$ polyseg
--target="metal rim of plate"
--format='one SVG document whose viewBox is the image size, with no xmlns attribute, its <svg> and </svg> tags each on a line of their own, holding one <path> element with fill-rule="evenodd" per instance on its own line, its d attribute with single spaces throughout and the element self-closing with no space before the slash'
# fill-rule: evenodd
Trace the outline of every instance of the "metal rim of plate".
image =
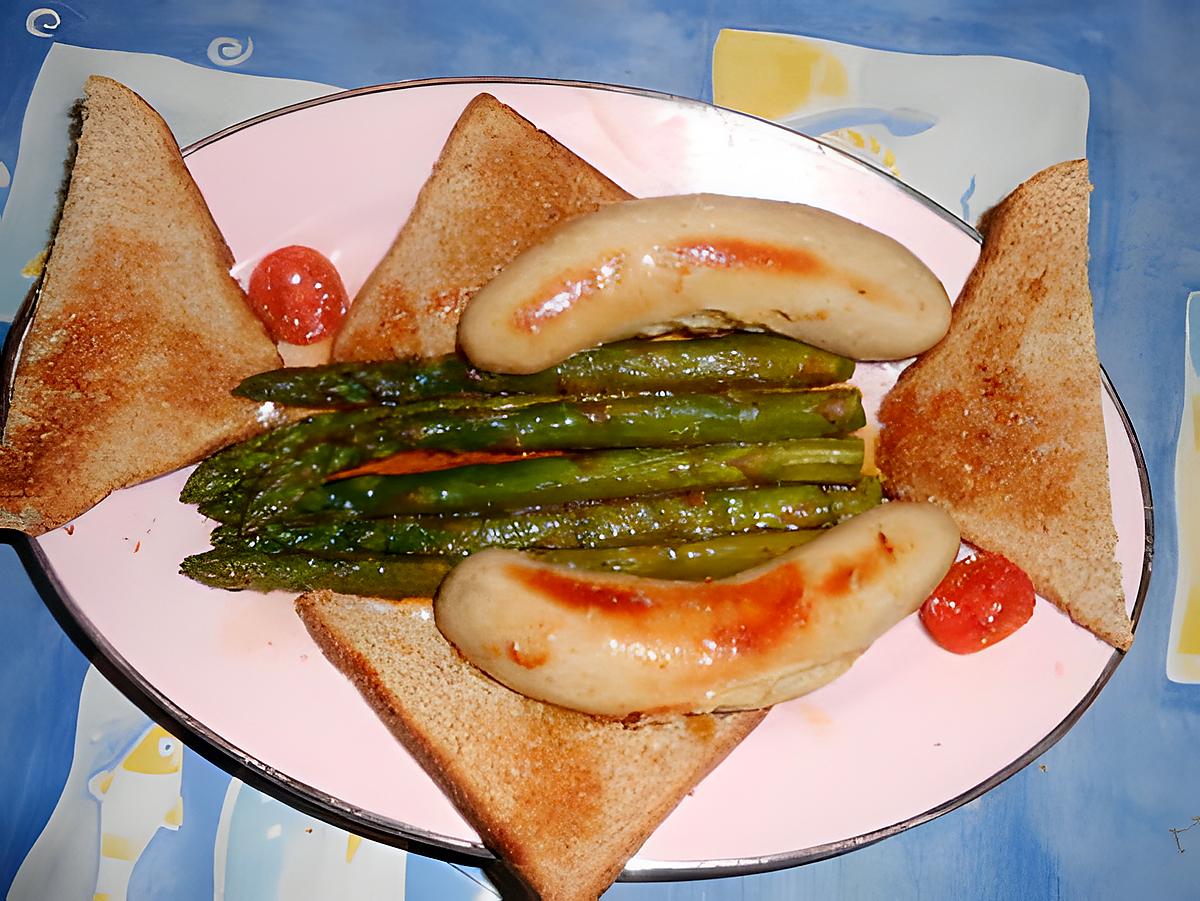
<svg viewBox="0 0 1200 901">
<path fill-rule="evenodd" d="M 35 540 L 14 530 L 0 530 L 0 540 L 13 545 L 37 590 L 60 625 L 97 668 L 151 718 L 165 722 L 183 738 L 186 745 L 241 781 L 302 811 L 367 838 L 448 861 L 480 866 L 496 859 L 479 843 L 458 840 L 376 815 L 293 779 L 236 748 L 202 723 L 189 716 L 139 674 L 86 619 L 56 577 L 50 563 Z M 1074 725 L 1108 682 L 1125 654 L 1114 650 L 1099 677 L 1071 712 L 1035 746 L 984 781 L 940 805 L 896 823 L 862 835 L 804 849 L 760 857 L 691 861 L 649 861 L 624 870 L 619 881 L 644 882 L 739 876 L 784 869 L 844 854 L 933 820 L 985 794 L 1027 766 L 1057 743 Z M 714 107 L 702 101 L 643 88 L 566 80 L 510 77 L 459 77 L 406 81 L 332 93 L 253 117 L 183 148 L 184 156 L 260 122 L 319 105 L 373 93 L 445 85 L 529 84 L 626 93 L 697 107 Z M 1141 575 L 1131 619 L 1136 630 L 1150 581 L 1154 543 L 1153 503 L 1148 473 L 1142 451 L 1129 417 L 1106 372 L 1100 368 L 1104 389 L 1119 415 L 1135 458 L 1143 501 L 1145 521 L 1145 545 Z M 894 176 L 837 147 L 765 119 L 730 110 L 734 114 L 777 128 L 799 140 L 808 140 L 849 159 L 865 170 L 889 181 L 980 242 L 980 236 L 969 224 Z M 12 323 L 4 345 L 0 374 L 1 422 L 5 420 L 21 343 L 32 317 L 38 288 L 36 284 Z"/>
</svg>

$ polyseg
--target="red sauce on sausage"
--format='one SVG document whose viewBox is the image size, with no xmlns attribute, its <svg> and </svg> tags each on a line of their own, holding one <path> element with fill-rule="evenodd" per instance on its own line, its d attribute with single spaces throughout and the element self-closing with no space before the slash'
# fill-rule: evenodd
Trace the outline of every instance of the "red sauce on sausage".
<svg viewBox="0 0 1200 901">
<path fill-rule="evenodd" d="M 515 642 L 509 642 L 506 648 L 506 655 L 516 664 L 526 669 L 535 669 L 545 665 L 549 658 L 547 650 L 533 651 L 529 649 L 523 649 Z"/>
<path fill-rule="evenodd" d="M 670 249 L 670 253 L 675 259 L 686 265 L 714 269 L 741 269 L 750 268 L 776 271 L 796 275 L 817 275 L 826 268 L 815 255 L 800 249 L 792 249 L 738 239 L 709 240 L 703 238 L 687 239 Z"/>
<path fill-rule="evenodd" d="M 858 569 L 853 565 L 839 565 L 832 570 L 821 583 L 821 589 L 823 593 L 833 596 L 841 596 L 847 594 L 851 591 Z"/>
<path fill-rule="evenodd" d="M 812 605 L 817 598 L 844 599 L 879 576 L 896 561 L 895 549 L 882 531 L 876 545 L 859 556 L 839 559 L 816 581 L 797 562 L 779 563 L 751 579 L 695 583 L 670 582 L 655 580 L 614 580 L 546 567 L 512 564 L 508 575 L 560 605 L 615 619 L 629 627 L 630 641 L 643 640 L 638 627 L 663 634 L 653 636 L 670 641 L 670 636 L 691 635 L 703 636 L 694 651 L 714 662 L 728 661 L 748 652 L 766 653 L 809 624 Z"/>
<path fill-rule="evenodd" d="M 514 567 L 513 575 L 530 587 L 568 607 L 592 609 L 636 625 L 654 611 L 670 622 L 670 635 L 709 634 L 700 643 L 702 652 L 715 661 L 732 658 L 750 651 L 765 651 L 778 643 L 793 629 L 806 625 L 810 605 L 805 596 L 805 578 L 798 565 L 786 563 L 746 582 L 677 583 L 649 582 L 644 585 L 592 581 L 586 576 L 537 567 Z"/>
<path fill-rule="evenodd" d="M 701 237 L 686 238 L 669 247 L 657 247 L 637 264 L 670 268 L 685 277 L 691 269 L 726 270 L 751 270 L 807 277 L 825 277 L 840 280 L 860 295 L 870 295 L 873 301 L 895 305 L 895 295 L 879 286 L 853 278 L 848 273 L 828 267 L 817 255 L 805 250 L 736 238 L 714 239 Z M 604 256 L 596 265 L 555 277 L 532 294 L 532 298 L 514 309 L 512 319 L 516 327 L 530 334 L 537 334 L 543 325 L 568 311 L 584 300 L 619 283 L 625 266 L 625 254 L 616 252 Z M 827 318 L 829 312 L 821 310 L 812 315 L 818 319 Z"/>
<path fill-rule="evenodd" d="M 877 533 L 878 553 L 868 552 L 858 559 L 841 561 L 834 565 L 818 586 L 818 590 L 825 595 L 836 598 L 843 597 L 852 593 L 865 583 L 876 577 L 885 566 L 893 562 L 895 551 L 886 535 L 881 531 Z"/>
<path fill-rule="evenodd" d="M 534 299 L 523 304 L 514 311 L 513 318 L 516 325 L 525 332 L 536 334 L 544 322 L 551 320 L 566 312 L 582 300 L 604 289 L 619 280 L 624 256 L 618 252 L 591 268 L 557 277 L 534 293 Z"/>
<path fill-rule="evenodd" d="M 680 266 L 728 270 L 745 269 L 808 277 L 823 277 L 840 281 L 858 294 L 888 305 L 895 305 L 895 295 L 878 285 L 854 278 L 847 272 L 827 266 L 816 255 L 802 249 L 780 247 L 775 245 L 738 239 L 709 240 L 704 238 L 686 239 L 669 250 L 670 257 Z M 821 310 L 813 313 L 813 318 L 825 320 L 829 311 Z"/>
<path fill-rule="evenodd" d="M 734 238 L 714 240 L 699 237 L 684 240 L 670 247 L 657 249 L 650 260 L 655 265 L 685 270 L 692 268 L 717 269 L 753 269 L 784 274 L 813 276 L 823 273 L 826 267 L 815 255 L 804 250 L 783 247 Z M 514 310 L 513 320 L 517 327 L 528 333 L 536 334 L 544 323 L 561 315 L 583 300 L 619 282 L 624 262 L 624 254 L 613 253 L 594 266 L 555 278 L 533 293 L 533 298 Z"/>
</svg>

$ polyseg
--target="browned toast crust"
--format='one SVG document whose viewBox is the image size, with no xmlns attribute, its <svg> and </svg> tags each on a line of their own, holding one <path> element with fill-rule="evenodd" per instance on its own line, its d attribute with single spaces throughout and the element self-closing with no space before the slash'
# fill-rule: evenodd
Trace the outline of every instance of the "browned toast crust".
<svg viewBox="0 0 1200 901">
<path fill-rule="evenodd" d="M 613 202 L 630 199 L 630 195 L 564 146 L 487 93 L 472 99 L 455 125 L 430 176 L 391 248 L 359 291 L 332 347 L 334 360 L 362 360 L 445 354 L 455 350 L 458 318 L 467 301 L 517 255 L 542 240 L 555 225 Z"/>
<path fill-rule="evenodd" d="M 930 500 L 950 510 L 969 542 L 1007 557 L 1029 574 L 1039 592 L 1115 648 L 1127 649 L 1132 639 L 1115 551 L 1116 540 L 1108 478 L 1108 456 L 1101 403 L 1102 391 L 1087 273 L 1089 184 L 1086 160 L 1062 163 L 1033 176 L 985 217 L 982 255 L 957 301 L 948 337 L 904 372 L 881 406 L 878 460 L 889 496 L 910 500 Z"/>
<path fill-rule="evenodd" d="M 248 374 L 279 366 L 278 354 L 228 271 L 233 260 L 163 121 L 137 94 L 109 79 L 94 76 L 87 81 L 83 126 L 61 220 L 47 264 L 35 314 L 24 342 L 0 455 L 0 525 L 38 534 L 70 520 L 114 490 L 178 468 L 255 429 L 256 404 L 231 397 L 229 390 Z"/>
<path fill-rule="evenodd" d="M 429 599 L 386 601 L 320 592 L 301 595 L 295 607 L 315 641 L 332 663 L 353 682 L 395 736 L 434 779 L 486 844 L 544 899 L 596 898 L 616 877 L 660 822 L 766 715 L 766 711 L 684 717 L 633 726 L 580 714 L 524 697 L 504 687 L 464 660 L 436 629 Z"/>
</svg>

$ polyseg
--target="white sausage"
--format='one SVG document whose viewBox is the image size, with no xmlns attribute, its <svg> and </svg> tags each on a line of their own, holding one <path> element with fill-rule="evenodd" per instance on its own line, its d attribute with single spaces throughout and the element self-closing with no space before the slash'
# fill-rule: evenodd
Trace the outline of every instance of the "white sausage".
<svg viewBox="0 0 1200 901">
<path fill-rule="evenodd" d="M 959 547 L 959 530 L 947 513 L 928 503 L 891 503 L 862 514 L 772 562 L 718 582 L 690 583 L 575 570 L 541 563 L 517 552 L 491 548 L 468 558 L 451 571 L 433 605 L 438 627 L 466 658 L 506 686 L 528 696 L 592 714 L 614 716 L 740 709 L 768 706 L 810 691 L 840 675 L 874 640 L 919 607 L 949 569 Z"/>
<path fill-rule="evenodd" d="M 832 213 L 799 204 L 717 195 L 699 194 L 626 201 L 577 218 L 556 229 L 547 240 L 520 255 L 468 303 L 459 324 L 458 343 L 476 366 L 498 372 L 527 373 L 542 370 L 585 348 L 640 334 L 655 334 L 678 329 L 707 330 L 746 326 L 777 332 L 856 359 L 903 359 L 928 349 L 948 331 L 951 304 L 938 278 L 915 256 L 892 238 Z"/>
</svg>

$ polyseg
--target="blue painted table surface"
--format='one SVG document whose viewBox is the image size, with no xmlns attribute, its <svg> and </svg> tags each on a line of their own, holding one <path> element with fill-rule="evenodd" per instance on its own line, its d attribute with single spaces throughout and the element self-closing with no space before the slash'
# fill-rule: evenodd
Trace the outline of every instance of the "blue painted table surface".
<svg viewBox="0 0 1200 901">
<path fill-rule="evenodd" d="M 1101 358 L 1130 413 L 1149 467 L 1156 508 L 1155 572 L 1133 650 L 1081 721 L 1043 757 L 980 799 L 919 828 L 835 859 L 775 873 L 706 882 L 616 885 L 606 897 L 655 899 L 912 898 L 1200 898 L 1200 830 L 1178 831 L 1200 821 L 1200 687 L 1167 682 L 1164 663 L 1177 559 L 1173 501 L 1174 455 L 1182 397 L 1184 300 L 1200 284 L 1200 185 L 1194 161 L 1200 144 L 1200 85 L 1191 62 L 1200 27 L 1200 3 L 1181 2 L 867 2 L 813 3 L 736 0 L 720 3 L 619 0 L 600 2 L 396 3 L 378 0 L 339 4 L 293 0 L 127 3 L 110 0 L 43 1 L 61 20 L 53 37 L 36 38 L 24 26 L 38 3 L 5 0 L 0 17 L 0 160 L 15 161 L 24 108 L 49 44 L 56 39 L 86 47 L 161 53 L 203 66 L 210 36 L 254 34 L 254 53 L 238 71 L 354 86 L 431 76 L 524 75 L 624 83 L 710 100 L 712 45 L 721 27 L 797 33 L 881 48 L 925 53 L 1010 55 L 1085 75 L 1092 95 L 1088 147 L 1093 182 L 1091 267 Z M 11 549 L 0 546 L 0 585 L 5 623 L 0 635 L 0 855 L 0 886 L 5 892 L 59 797 L 70 761 L 77 701 L 88 662 L 49 615 Z M 130 898 L 207 898 L 213 895 L 210 860 L 207 880 L 142 880 L 131 885 Z M 432 877 L 423 882 L 409 863 L 408 897 L 449 897 Z M 191 754 L 192 780 L 229 781 L 209 763 Z"/>
</svg>

